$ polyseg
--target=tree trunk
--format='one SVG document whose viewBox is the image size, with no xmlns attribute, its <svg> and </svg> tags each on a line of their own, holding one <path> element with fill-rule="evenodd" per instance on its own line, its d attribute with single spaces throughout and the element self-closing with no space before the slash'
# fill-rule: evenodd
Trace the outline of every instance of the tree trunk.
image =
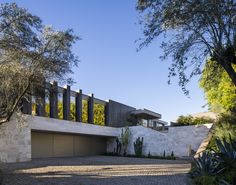
<svg viewBox="0 0 236 185">
<path fill-rule="evenodd" d="M 225 70 L 228 74 L 230 78 L 236 87 L 236 73 L 232 66 L 232 64 L 228 62 L 223 61 L 220 63 Z"/>
</svg>

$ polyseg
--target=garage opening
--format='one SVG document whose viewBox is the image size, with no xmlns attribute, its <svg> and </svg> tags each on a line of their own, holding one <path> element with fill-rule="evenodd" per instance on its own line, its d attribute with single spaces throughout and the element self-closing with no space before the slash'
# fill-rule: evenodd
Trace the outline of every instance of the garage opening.
<svg viewBox="0 0 236 185">
<path fill-rule="evenodd" d="M 106 139 L 107 138 L 103 137 L 88 135 L 75 135 L 56 133 L 46 133 L 42 132 L 32 131 L 31 134 L 31 148 L 32 158 L 36 158 L 57 157 L 69 157 L 76 156 L 97 155 L 106 153 Z"/>
</svg>

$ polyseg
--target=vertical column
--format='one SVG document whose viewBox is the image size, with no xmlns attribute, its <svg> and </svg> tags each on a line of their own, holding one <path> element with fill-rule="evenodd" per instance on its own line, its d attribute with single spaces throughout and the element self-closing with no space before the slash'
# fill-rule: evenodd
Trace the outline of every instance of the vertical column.
<svg viewBox="0 0 236 185">
<path fill-rule="evenodd" d="M 31 116 L 32 112 L 32 97 L 29 95 L 27 99 L 25 98 L 22 99 L 22 112 L 25 114 L 30 114 Z"/>
<path fill-rule="evenodd" d="M 76 96 L 76 101 L 75 99 L 76 103 L 76 121 L 78 122 L 82 122 L 82 91 L 80 88 L 79 93 L 77 91 Z"/>
<path fill-rule="evenodd" d="M 94 95 L 93 94 L 89 97 L 88 102 L 88 123 L 89 123 L 93 124 L 94 122 Z"/>
<path fill-rule="evenodd" d="M 57 82 L 54 81 L 50 88 L 50 96 L 49 94 L 50 98 L 49 96 L 50 106 L 50 117 L 53 118 L 58 118 L 58 87 Z"/>
<path fill-rule="evenodd" d="M 40 92 L 40 96 L 37 100 L 36 98 L 36 115 L 41 116 L 45 116 L 45 84 L 46 86 L 45 81 L 43 85 L 41 88 Z"/>
<path fill-rule="evenodd" d="M 67 87 L 68 88 L 64 89 L 63 94 L 63 119 L 66 120 L 70 120 L 70 86 L 67 85 Z"/>
<path fill-rule="evenodd" d="M 109 102 L 106 102 L 105 107 L 105 126 L 109 126 L 109 118 L 110 120 L 109 116 L 109 112 L 110 114 L 109 109 Z"/>
</svg>

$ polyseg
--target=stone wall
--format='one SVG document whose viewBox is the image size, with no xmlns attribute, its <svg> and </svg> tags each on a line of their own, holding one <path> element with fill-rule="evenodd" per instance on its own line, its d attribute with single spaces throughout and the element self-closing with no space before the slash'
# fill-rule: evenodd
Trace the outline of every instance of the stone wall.
<svg viewBox="0 0 236 185">
<path fill-rule="evenodd" d="M 5 123 L 0 126 L 0 162 L 18 162 L 31 160 L 31 137 L 29 125 L 27 123 L 23 118 L 19 120 L 15 118 L 13 118 L 13 120 L 9 122 Z"/>
<path fill-rule="evenodd" d="M 212 124 L 204 124 L 206 125 L 193 126 L 171 127 L 169 128 L 168 132 L 161 132 L 148 128 L 141 126 L 136 126 L 130 127 L 131 134 L 130 141 L 127 152 L 129 154 L 134 154 L 134 150 L 133 143 L 138 137 L 143 137 L 144 139 L 143 151 L 144 155 L 148 155 L 149 151 L 151 155 L 163 155 L 164 151 L 166 155 L 170 155 L 173 150 L 175 156 L 182 157 L 189 156 L 189 146 L 192 150 L 197 151 L 197 150 L 204 138 L 206 138 L 210 128 L 211 128 Z M 107 152 L 113 152 L 115 147 L 116 147 L 116 143 L 114 139 L 109 139 L 108 142 Z"/>
</svg>

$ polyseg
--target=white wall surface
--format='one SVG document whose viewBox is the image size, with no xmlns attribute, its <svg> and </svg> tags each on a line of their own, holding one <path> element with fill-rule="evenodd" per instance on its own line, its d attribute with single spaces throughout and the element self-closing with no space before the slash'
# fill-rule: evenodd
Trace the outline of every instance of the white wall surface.
<svg viewBox="0 0 236 185">
<path fill-rule="evenodd" d="M 161 132 L 148 128 L 141 126 L 136 126 L 130 127 L 131 134 L 128 148 L 127 153 L 130 154 L 135 154 L 134 151 L 133 143 L 139 136 L 144 138 L 143 150 L 143 154 L 146 155 L 150 152 L 151 155 L 162 155 L 165 150 L 166 155 L 170 155 L 173 150 L 175 156 L 182 157 L 189 156 L 189 145 L 194 151 L 198 151 L 197 150 L 203 140 L 207 135 L 212 124 L 203 124 L 205 125 L 173 127 L 170 127 L 168 132 Z M 116 145 L 115 139 L 109 139 L 108 143 L 107 152 L 113 152 Z"/>
</svg>

